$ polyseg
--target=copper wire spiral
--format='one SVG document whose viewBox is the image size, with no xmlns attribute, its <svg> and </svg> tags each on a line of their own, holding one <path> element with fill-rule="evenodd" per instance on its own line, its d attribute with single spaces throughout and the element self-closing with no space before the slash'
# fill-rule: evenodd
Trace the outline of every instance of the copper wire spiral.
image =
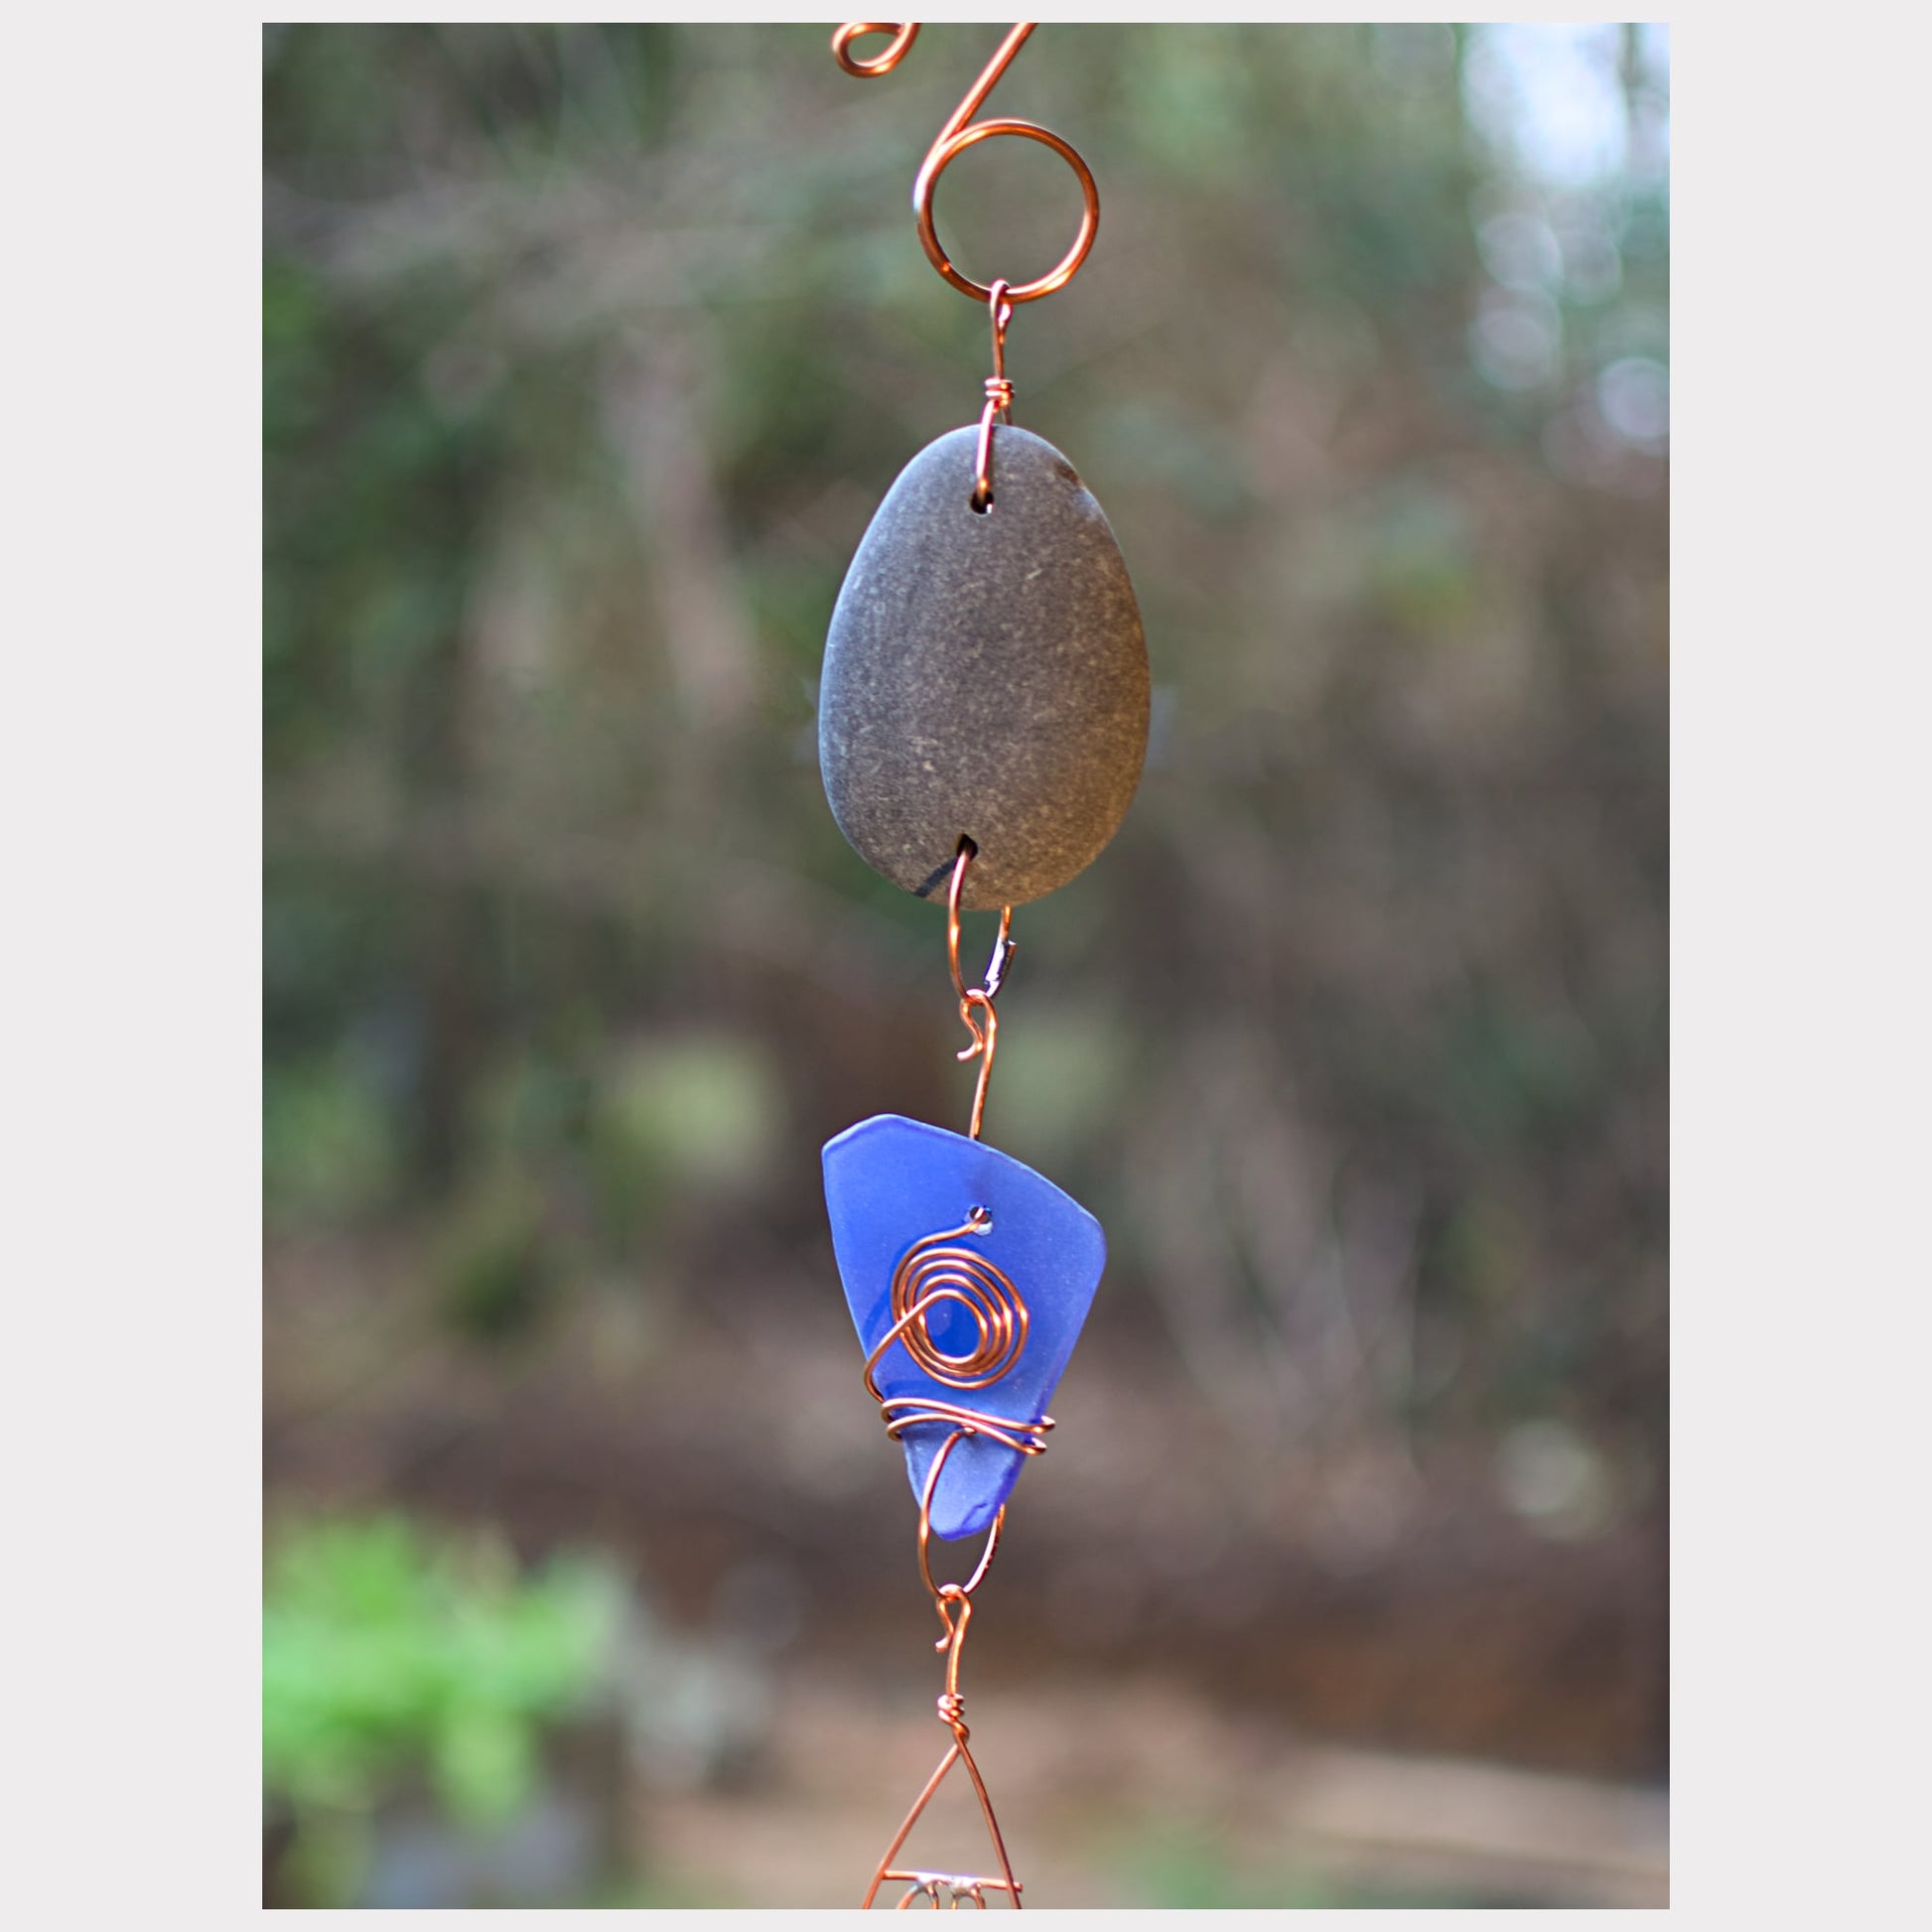
<svg viewBox="0 0 1932 1932">
<path fill-rule="evenodd" d="M 874 1375 L 880 1359 L 897 1339 L 922 1373 L 945 1386 L 965 1391 L 985 1388 L 1006 1375 L 1027 1343 L 1029 1308 L 1009 1277 L 978 1250 L 961 1244 L 963 1237 L 989 1233 L 993 1220 L 983 1207 L 974 1206 L 963 1225 L 924 1237 L 909 1247 L 895 1270 L 890 1290 L 892 1324 L 866 1359 L 865 1384 L 881 1408 L 889 1435 L 897 1440 L 917 1423 L 939 1423 L 967 1435 L 983 1435 L 1024 1455 L 1041 1454 L 1053 1420 L 1005 1417 L 920 1395 L 886 1397 Z M 974 1343 L 958 1355 L 942 1349 L 930 1330 L 932 1312 L 946 1305 L 965 1309 L 974 1326 Z"/>
<path fill-rule="evenodd" d="M 926 1374 L 955 1388 L 972 1389 L 987 1386 L 1004 1374 L 1025 1344 L 1029 1311 L 1006 1274 L 973 1248 L 957 1244 L 956 1236 L 980 1232 L 991 1225 L 990 1217 L 980 1208 L 972 1212 L 962 1228 L 927 1237 L 911 1245 L 895 1272 L 890 1293 L 895 1322 L 904 1319 L 920 1304 L 928 1305 L 926 1314 L 906 1325 L 902 1335 L 910 1356 Z M 930 1304 L 947 1303 L 966 1308 L 973 1317 L 977 1342 L 965 1356 L 945 1354 L 930 1333 Z"/>
</svg>

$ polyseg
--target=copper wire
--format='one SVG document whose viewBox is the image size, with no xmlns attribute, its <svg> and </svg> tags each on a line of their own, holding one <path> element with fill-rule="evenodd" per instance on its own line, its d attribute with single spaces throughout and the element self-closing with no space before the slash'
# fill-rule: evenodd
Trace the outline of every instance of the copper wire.
<svg viewBox="0 0 1932 1932">
<path fill-rule="evenodd" d="M 1034 29 L 1034 23 L 1017 24 L 936 136 L 915 179 L 912 198 L 920 241 L 934 267 L 950 285 L 990 306 L 993 330 L 993 374 L 986 380 L 970 506 L 982 514 L 993 507 L 993 428 L 996 412 L 1010 425 L 1013 385 L 1004 374 L 1005 331 L 1017 304 L 1037 299 L 1066 285 L 1083 263 L 1097 233 L 1099 210 L 1097 189 L 1083 158 L 1060 137 L 1031 122 L 1007 117 L 974 122 L 973 118 Z M 950 162 L 978 141 L 1002 135 L 1020 136 L 1042 142 L 1069 162 L 1081 186 L 1084 212 L 1075 242 L 1061 262 L 1046 275 L 1017 286 L 1000 277 L 983 286 L 961 274 L 938 241 L 932 205 L 938 179 Z M 916 24 L 845 23 L 832 36 L 832 53 L 843 70 L 858 77 L 875 77 L 891 71 L 909 50 L 920 29 Z M 868 60 L 850 52 L 854 41 L 876 33 L 893 37 L 882 52 Z"/>
<path fill-rule="evenodd" d="M 967 1241 L 983 1239 L 994 1227 L 986 1207 L 974 1204 L 961 1225 L 920 1238 L 899 1258 L 890 1286 L 891 1325 L 868 1355 L 863 1376 L 894 1440 L 918 1423 L 948 1427 L 922 1484 L 916 1543 L 918 1569 L 944 1632 L 934 1647 L 946 1654 L 945 1682 L 936 1713 L 953 1736 L 951 1744 L 904 1819 L 877 1866 L 862 1905 L 869 1908 L 883 1882 L 907 1882 L 898 1910 L 925 1896 L 937 1910 L 939 1890 L 946 1890 L 954 1910 L 963 1896 L 985 1910 L 987 1890 L 1004 1891 L 1019 1909 L 1021 1896 L 987 1789 L 972 1754 L 958 1679 L 974 1593 L 986 1578 L 999 1547 L 1006 1511 L 1003 1504 L 995 1514 L 979 1557 L 965 1581 L 937 1581 L 931 1569 L 931 1507 L 941 1475 L 954 1449 L 967 1438 L 984 1437 L 1027 1456 L 1042 1453 L 1054 1420 L 1001 1417 L 925 1396 L 886 1397 L 875 1379 L 879 1362 L 896 1342 L 930 1379 L 963 1392 L 989 1387 L 1005 1377 L 1025 1348 L 1030 1318 L 1027 1304 L 1010 1277 Z M 957 1874 L 895 1866 L 893 1861 L 954 1763 L 965 1765 L 1001 1867 L 998 1874 Z M 951 1307 L 965 1311 L 973 1326 L 973 1343 L 962 1352 L 941 1347 L 928 1326 L 934 1310 Z"/>
<path fill-rule="evenodd" d="M 959 964 L 960 926 L 960 897 L 967 870 L 978 850 L 969 839 L 962 838 L 950 877 L 947 900 L 947 945 L 949 970 L 959 1001 L 960 1017 L 973 1040 L 955 1056 L 962 1062 L 981 1056 L 981 1065 L 969 1122 L 969 1138 L 976 1140 L 981 1136 L 987 1091 L 997 1044 L 998 1020 L 993 1006 L 1018 945 L 1011 937 L 1012 905 L 1003 906 L 996 942 L 981 986 L 967 989 Z"/>
<path fill-rule="evenodd" d="M 1014 386 L 1005 373 L 1005 335 L 1014 311 L 1004 279 L 993 282 L 989 296 L 992 331 L 993 373 L 985 382 L 986 399 L 980 424 L 976 455 L 975 482 L 970 500 L 973 510 L 983 513 L 992 508 L 994 500 L 993 478 L 993 428 L 996 412 L 1010 425 Z"/>
<path fill-rule="evenodd" d="M 965 277 L 948 258 L 936 235 L 931 205 L 938 178 L 952 160 L 979 141 L 1000 136 L 1018 136 L 1037 141 L 1061 156 L 1073 170 L 1084 199 L 1081 223 L 1073 245 L 1058 264 L 1039 279 L 1011 288 L 1010 299 L 1015 304 L 1035 300 L 1064 287 L 1083 264 L 1098 230 L 1099 200 L 1092 174 L 1076 150 L 1059 136 L 1032 122 L 1009 117 L 973 122 L 974 117 L 1035 28 L 1033 23 L 1017 24 L 940 130 L 916 175 L 911 196 L 920 241 L 932 265 L 950 285 L 976 300 L 986 301 L 993 291 Z M 920 29 L 917 25 L 848 23 L 838 27 L 830 45 L 843 70 L 861 78 L 889 73 L 909 50 Z M 850 53 L 851 43 L 874 33 L 893 37 L 882 53 L 865 60 Z"/>
<path fill-rule="evenodd" d="M 993 1224 L 985 1209 L 975 1207 L 962 1227 L 927 1236 L 912 1246 L 900 1262 L 891 1285 L 895 1329 L 921 1370 L 955 1388 L 984 1388 L 1004 1375 L 1025 1344 L 1029 1314 L 1008 1277 L 974 1249 L 952 1245 L 960 1235 L 983 1235 Z M 943 1302 L 961 1306 L 971 1315 L 978 1340 L 966 1355 L 947 1354 L 932 1338 L 927 1317 L 914 1320 L 914 1311 Z"/>
<path fill-rule="evenodd" d="M 1002 1417 L 922 1395 L 886 1397 L 875 1380 L 878 1363 L 896 1341 L 902 1345 L 915 1366 L 934 1381 L 966 1392 L 986 1387 L 1003 1377 L 1024 1348 L 1030 1319 L 1027 1305 L 1008 1276 L 977 1250 L 958 1244 L 964 1236 L 984 1236 L 994 1224 L 984 1208 L 975 1206 L 961 1226 L 924 1237 L 910 1246 L 896 1268 L 890 1292 L 893 1322 L 867 1357 L 864 1386 L 879 1405 L 889 1434 L 895 1441 L 920 1422 L 948 1425 L 960 1433 L 984 1435 L 1025 1455 L 1041 1454 L 1053 1421 Z M 975 1342 L 964 1354 L 951 1354 L 940 1348 L 929 1329 L 932 1312 L 945 1305 L 964 1309 L 973 1325 Z M 921 1570 L 932 1587 L 923 1553 L 928 1528 L 921 1518 Z"/>
<path fill-rule="evenodd" d="M 966 1583 L 933 1583 L 927 1553 L 932 1499 L 945 1463 L 955 1446 L 976 1431 L 962 1426 L 947 1437 L 930 1466 L 921 1495 L 918 1548 L 920 1570 L 946 1634 L 933 1646 L 947 1655 L 945 1686 L 937 1701 L 937 1716 L 951 1733 L 952 1741 L 882 1856 L 860 1906 L 868 1910 L 885 1881 L 906 1882 L 910 1886 L 896 1909 L 908 1909 L 914 1897 L 927 1896 L 936 1910 L 938 1889 L 948 1890 L 954 1910 L 963 1895 L 985 1910 L 987 1890 L 1005 1891 L 1017 1909 L 1022 1907 L 1022 1886 L 1015 1876 L 986 1785 L 969 1748 L 970 1735 L 958 1683 L 961 1654 L 972 1611 L 971 1595 L 983 1581 L 996 1551 L 1005 1514 L 1004 1504 L 996 1514 L 982 1555 Z M 998 1874 L 950 1874 L 929 1869 L 896 1867 L 893 1862 L 954 1763 L 963 1764 L 972 1783 L 999 1866 Z"/>
</svg>

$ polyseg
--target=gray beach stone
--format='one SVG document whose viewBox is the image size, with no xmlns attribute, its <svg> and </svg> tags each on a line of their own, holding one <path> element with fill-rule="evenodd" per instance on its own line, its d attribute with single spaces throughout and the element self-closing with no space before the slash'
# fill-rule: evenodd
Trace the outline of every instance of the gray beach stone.
<svg viewBox="0 0 1932 1932">
<path fill-rule="evenodd" d="M 908 891 L 939 896 L 962 834 L 978 846 L 961 903 L 981 909 L 1032 901 L 1071 880 L 1099 854 L 1119 826 L 1141 777 L 1149 726 L 1150 678 L 1142 621 L 1123 558 L 1100 506 L 1058 450 L 1022 428 L 995 428 L 992 509 L 971 509 L 977 425 L 948 432 L 918 454 L 894 483 L 855 553 L 832 617 L 819 691 L 819 753 L 827 796 L 842 832 L 874 870 Z"/>
</svg>

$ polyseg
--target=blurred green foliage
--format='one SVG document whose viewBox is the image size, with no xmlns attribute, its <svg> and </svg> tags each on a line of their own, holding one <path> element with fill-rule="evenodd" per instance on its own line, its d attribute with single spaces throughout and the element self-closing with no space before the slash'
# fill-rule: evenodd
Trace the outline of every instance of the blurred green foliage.
<svg viewBox="0 0 1932 1932">
<path fill-rule="evenodd" d="M 264 1194 L 270 1213 L 299 1220 L 356 1221 L 382 1202 L 396 1172 L 393 1115 L 352 1055 L 321 1051 L 283 1062 L 266 1092 L 263 1127 Z"/>
<path fill-rule="evenodd" d="M 263 1647 L 263 1769 L 266 1794 L 292 1808 L 299 1846 L 305 1832 L 340 1852 L 345 1822 L 351 1829 L 406 1780 L 422 1779 L 453 1821 L 481 1830 L 503 1824 L 531 1795 L 544 1731 L 581 1711 L 608 1663 L 618 1601 L 607 1574 L 593 1564 L 556 1561 L 527 1578 L 495 1537 L 440 1534 L 391 1516 L 286 1523 L 272 1544 L 265 1588 Z M 331 1889 L 345 1887 L 347 1875 L 338 1869 Z"/>
<path fill-rule="evenodd" d="M 687 1037 L 630 1049 L 611 1065 L 592 1126 L 592 1155 L 606 1212 L 615 1224 L 636 1229 L 665 1214 L 673 1198 L 733 1199 L 754 1191 L 769 1173 L 782 1132 L 784 1095 L 766 1056 L 751 1042 L 720 1035 Z"/>
</svg>

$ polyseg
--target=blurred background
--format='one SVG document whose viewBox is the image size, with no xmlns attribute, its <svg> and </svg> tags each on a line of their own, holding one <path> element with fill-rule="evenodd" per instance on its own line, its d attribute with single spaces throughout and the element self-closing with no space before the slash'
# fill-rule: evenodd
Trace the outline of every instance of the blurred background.
<svg viewBox="0 0 1932 1932">
<path fill-rule="evenodd" d="M 265 37 L 266 828 L 265 1895 L 277 1904 L 851 1904 L 945 1741 L 904 1467 L 868 1398 L 822 1216 L 818 1147 L 857 1118 L 894 1110 L 963 1129 L 971 1091 L 936 911 L 876 879 L 837 834 L 815 768 L 814 679 L 844 566 L 898 468 L 979 408 L 987 323 L 925 263 L 906 202 L 919 159 L 998 40 L 993 28 L 930 27 L 895 74 L 862 83 L 835 68 L 823 27 L 268 27 Z M 1099 1214 L 1111 1257 L 1042 1460 L 1025 1474 L 965 1662 L 975 1745 L 1034 1904 L 1660 1904 L 1666 1891 L 1666 801 L 1668 34 L 1613 26 L 1043 28 L 987 110 L 1044 121 L 1085 154 L 1104 204 L 1089 265 L 1010 332 L 1017 420 L 1064 449 L 1107 510 L 1139 589 L 1157 691 L 1149 769 L 1121 834 L 1085 876 L 1019 914 L 987 1133 Z M 969 274 L 1025 279 L 1064 251 L 1079 206 L 1065 166 L 1035 143 L 988 142 L 945 174 L 941 230 Z M 971 1815 L 938 1810 L 909 1855 L 961 1869 L 984 1856 Z"/>
</svg>

